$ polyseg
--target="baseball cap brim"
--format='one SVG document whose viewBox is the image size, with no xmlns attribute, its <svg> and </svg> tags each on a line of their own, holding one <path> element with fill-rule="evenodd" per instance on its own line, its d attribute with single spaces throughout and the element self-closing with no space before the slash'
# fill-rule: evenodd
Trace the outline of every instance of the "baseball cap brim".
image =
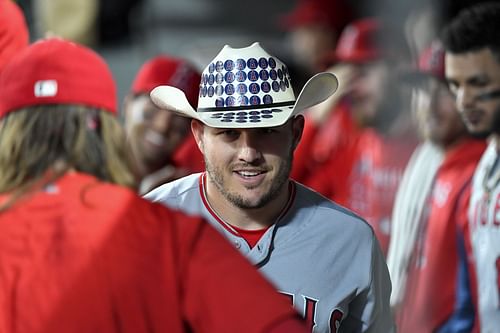
<svg viewBox="0 0 500 333">
<path fill-rule="evenodd" d="M 162 109 L 170 111 L 182 116 L 196 119 L 211 127 L 220 128 L 250 128 L 273 127 L 282 125 L 290 118 L 301 113 L 306 109 L 322 102 L 335 93 L 338 87 L 338 81 L 335 75 L 331 73 L 323 72 L 325 73 L 318 73 L 307 81 L 294 104 L 285 105 L 278 105 L 268 106 L 264 105 L 243 107 L 234 107 L 234 110 L 224 111 L 210 111 L 198 112 L 192 108 L 183 92 L 175 87 L 162 85 L 153 89 L 150 94 L 153 103 Z M 235 121 L 225 122 L 229 117 Z M 240 122 L 237 119 L 243 119 L 244 116 L 245 120 Z"/>
</svg>

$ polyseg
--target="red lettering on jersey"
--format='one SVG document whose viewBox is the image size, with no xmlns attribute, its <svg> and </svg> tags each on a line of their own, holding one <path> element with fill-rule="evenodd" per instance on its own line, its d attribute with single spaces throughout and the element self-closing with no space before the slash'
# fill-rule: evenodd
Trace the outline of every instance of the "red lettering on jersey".
<svg viewBox="0 0 500 333">
<path fill-rule="evenodd" d="M 335 309 L 332 313 L 330 317 L 330 324 L 329 322 L 330 328 L 330 332 L 333 333 L 337 333 L 340 326 L 340 324 L 343 318 L 343 312 L 337 309 Z"/>
<path fill-rule="evenodd" d="M 318 301 L 317 299 L 314 299 L 307 296 L 301 295 L 304 300 L 304 306 L 302 314 L 311 332 L 316 325 L 316 308 Z M 280 291 L 281 294 L 288 298 L 291 304 L 296 308 L 295 299 L 295 295 L 293 294 L 287 293 Z"/>
<path fill-rule="evenodd" d="M 280 291 L 279 293 L 283 295 L 288 299 L 290 304 L 293 306 L 294 306 L 294 295 L 292 294 L 287 293 Z"/>
<path fill-rule="evenodd" d="M 310 297 L 304 296 L 303 296 L 305 303 L 305 307 L 304 312 L 307 325 L 309 328 L 310 332 L 312 332 L 314 327 L 316 324 L 315 320 L 316 306 L 317 300 L 309 298 Z"/>
</svg>

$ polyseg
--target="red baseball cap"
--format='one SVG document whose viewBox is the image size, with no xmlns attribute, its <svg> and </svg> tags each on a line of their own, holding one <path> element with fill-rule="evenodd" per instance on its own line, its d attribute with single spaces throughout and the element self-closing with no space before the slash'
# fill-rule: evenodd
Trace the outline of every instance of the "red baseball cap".
<svg viewBox="0 0 500 333">
<path fill-rule="evenodd" d="M 422 52 L 419 58 L 418 67 L 419 72 L 435 76 L 439 79 L 444 80 L 445 78 L 445 52 L 444 48 L 440 42 L 434 41 Z"/>
<path fill-rule="evenodd" d="M 132 85 L 132 94 L 148 94 L 156 87 L 162 85 L 167 85 L 175 87 L 182 90 L 185 94 L 190 104 L 194 107 L 197 105 L 201 78 L 200 72 L 192 65 L 185 60 L 164 55 L 153 58 L 146 62 L 140 69 Z"/>
<path fill-rule="evenodd" d="M 27 47 L 29 42 L 29 33 L 23 13 L 16 3 L 11 0 L 0 0 L 0 72 L 9 60 L 17 54 L 21 50 Z"/>
<path fill-rule="evenodd" d="M 115 83 L 110 70 L 106 63 L 98 54 L 86 47 L 58 38 L 52 38 L 39 41 L 31 45 L 16 56 L 12 61 L 8 63 L 0 74 L 0 119 L 8 113 L 24 107 L 37 105 L 60 104 L 71 104 L 82 105 L 104 109 L 109 112 L 116 114 L 117 110 L 117 95 Z"/>
<path fill-rule="evenodd" d="M 379 43 L 380 25 L 376 19 L 370 18 L 366 18 L 357 20 L 348 25 L 341 33 L 338 40 L 334 55 L 335 60 L 339 62 L 364 63 L 380 59 L 382 56 L 381 48 Z"/>
<path fill-rule="evenodd" d="M 417 68 L 406 73 L 402 73 L 402 79 L 410 83 L 417 83 L 421 80 L 429 77 L 430 76 L 435 78 L 439 80 L 445 80 L 445 51 L 443 45 L 438 41 L 433 41 L 429 46 L 422 51 L 419 57 L 418 62 L 416 65 Z"/>
<path fill-rule="evenodd" d="M 281 18 L 280 23 L 284 29 L 289 30 L 299 27 L 314 24 L 324 24 L 337 31 L 341 31 L 349 21 L 351 21 L 353 17 L 353 12 L 351 7 L 343 0 L 299 0 L 299 1 L 293 10 L 289 13 Z"/>
</svg>

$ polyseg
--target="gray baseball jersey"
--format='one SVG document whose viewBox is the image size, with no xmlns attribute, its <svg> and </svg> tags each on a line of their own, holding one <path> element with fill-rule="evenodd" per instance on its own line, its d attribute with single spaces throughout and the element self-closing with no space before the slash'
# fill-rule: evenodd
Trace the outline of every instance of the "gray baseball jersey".
<svg viewBox="0 0 500 333">
<path fill-rule="evenodd" d="M 477 282 L 478 294 L 478 310 L 481 332 L 486 333 L 500 332 L 500 210 L 500 168 L 497 143 L 493 139 L 489 144 L 476 169 L 473 179 L 472 190 L 469 208 L 469 223 L 471 242 L 476 270 L 478 274 Z"/>
<path fill-rule="evenodd" d="M 298 311 L 302 313 L 311 326 L 313 332 L 389 332 L 394 330 L 389 304 L 391 288 L 387 267 L 378 243 L 370 226 L 357 216 L 309 189 L 295 182 L 291 182 L 292 195 L 286 208 L 282 213 L 277 223 L 270 227 L 254 247 L 250 248 L 246 241 L 230 228 L 209 206 L 204 189 L 205 174 L 194 174 L 161 186 L 146 195 L 149 200 L 162 203 L 169 207 L 204 217 L 245 255 L 276 287 L 279 291 L 288 296 Z"/>
</svg>

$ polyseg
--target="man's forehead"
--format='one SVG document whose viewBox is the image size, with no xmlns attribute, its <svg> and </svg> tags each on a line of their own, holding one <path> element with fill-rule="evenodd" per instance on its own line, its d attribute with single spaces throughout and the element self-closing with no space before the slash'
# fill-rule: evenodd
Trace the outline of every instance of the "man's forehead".
<svg viewBox="0 0 500 333">
<path fill-rule="evenodd" d="M 197 120 L 191 120 L 200 122 L 203 126 L 209 129 L 214 130 L 220 131 L 224 130 L 243 131 L 256 130 L 277 129 L 283 128 L 287 126 L 292 123 L 293 123 L 294 119 L 297 119 L 300 115 L 294 117 L 289 119 L 283 124 L 278 126 L 250 127 L 212 127 Z"/>
<path fill-rule="evenodd" d="M 487 76 L 492 73 L 490 71 L 496 67 L 500 70 L 500 65 L 496 60 L 492 52 L 487 47 L 479 50 L 462 53 L 458 53 L 446 52 L 445 59 L 445 72 L 447 78 L 459 77 L 482 76 Z"/>
</svg>

